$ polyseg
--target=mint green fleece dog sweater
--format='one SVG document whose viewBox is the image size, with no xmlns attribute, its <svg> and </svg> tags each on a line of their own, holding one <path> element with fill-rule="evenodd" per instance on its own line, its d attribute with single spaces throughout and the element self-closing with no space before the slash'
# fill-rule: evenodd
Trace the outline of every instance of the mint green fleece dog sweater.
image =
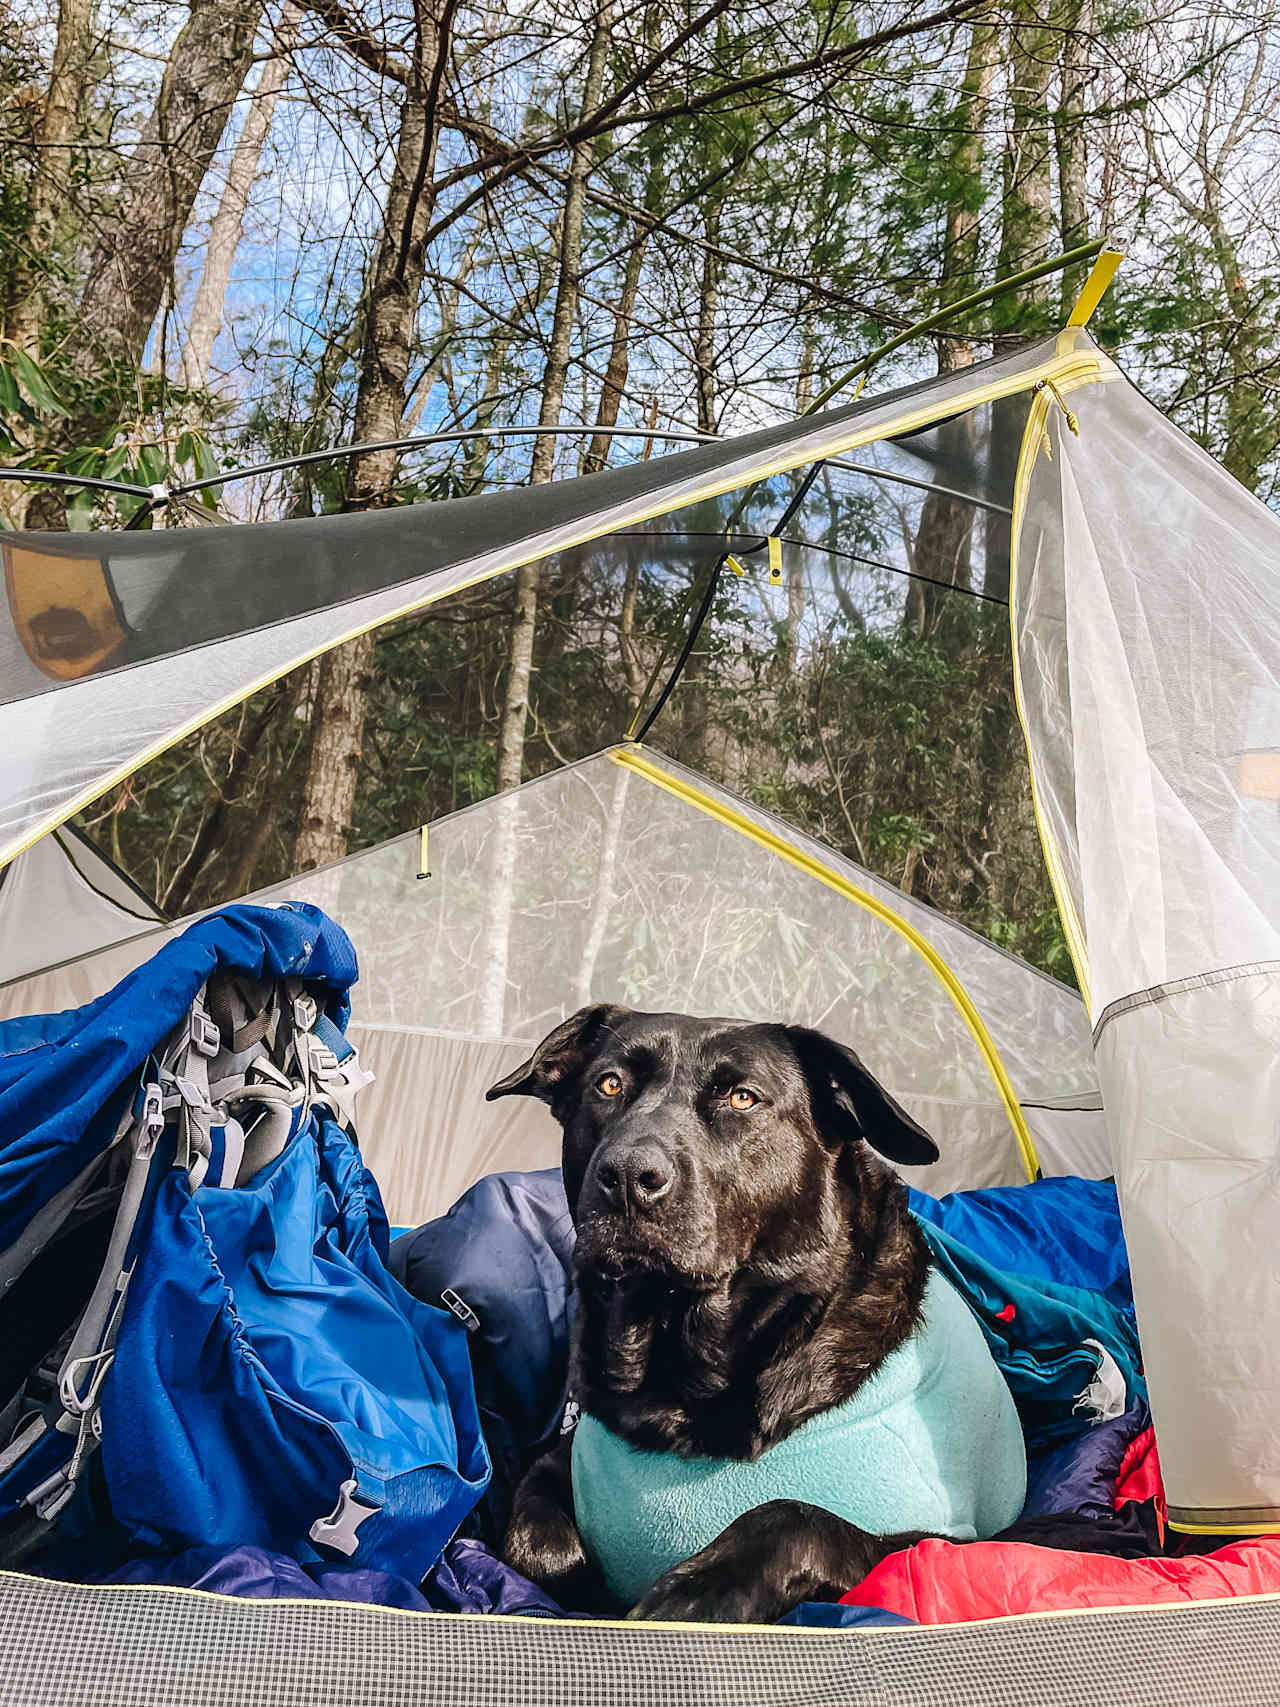
<svg viewBox="0 0 1280 1707">
<path fill-rule="evenodd" d="M 572 1485 L 577 1525 L 585 1547 L 620 1606 L 635 1605 L 663 1572 L 710 1544 L 738 1515 L 774 1499 L 799 1500 L 832 1511 L 873 1535 L 919 1530 L 959 1539 L 989 1538 L 1017 1520 L 1026 1494 L 1025 1446 L 1013 1399 L 968 1308 L 948 1282 L 932 1270 L 923 1299 L 923 1324 L 846 1403 L 811 1418 L 752 1462 L 636 1450 L 589 1413 L 582 1416 L 572 1440 Z"/>
</svg>

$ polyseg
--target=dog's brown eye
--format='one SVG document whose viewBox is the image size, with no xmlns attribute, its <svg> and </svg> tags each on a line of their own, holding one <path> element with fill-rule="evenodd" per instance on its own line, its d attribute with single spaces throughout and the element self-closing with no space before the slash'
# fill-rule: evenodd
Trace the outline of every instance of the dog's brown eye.
<svg viewBox="0 0 1280 1707">
<path fill-rule="evenodd" d="M 614 1097 L 620 1094 L 623 1088 L 621 1078 L 615 1072 L 608 1072 L 596 1081 L 596 1088 L 607 1097 Z"/>
<path fill-rule="evenodd" d="M 731 1108 L 739 1112 L 743 1112 L 755 1106 L 758 1101 L 757 1095 L 745 1087 L 739 1085 L 730 1092 L 729 1101 Z"/>
</svg>

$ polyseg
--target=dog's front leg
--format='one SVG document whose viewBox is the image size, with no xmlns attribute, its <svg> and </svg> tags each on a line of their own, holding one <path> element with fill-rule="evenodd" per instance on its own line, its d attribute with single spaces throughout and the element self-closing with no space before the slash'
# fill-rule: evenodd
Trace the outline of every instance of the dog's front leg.
<svg viewBox="0 0 1280 1707">
<path fill-rule="evenodd" d="M 725 1622 L 772 1623 L 800 1602 L 812 1599 L 834 1600 L 861 1581 L 880 1560 L 924 1538 L 919 1534 L 874 1536 L 830 1512 L 799 1501 L 775 1500 L 741 1515 L 707 1546 L 687 1560 L 667 1571 L 628 1616 L 635 1619 Z"/>
<path fill-rule="evenodd" d="M 543 1589 L 566 1609 L 582 1611 L 612 1611 L 600 1577 L 588 1560 L 575 1523 L 571 1479 L 572 1435 L 565 1435 L 527 1471 L 516 1490 L 511 1517 L 502 1546 L 503 1560 Z"/>
</svg>

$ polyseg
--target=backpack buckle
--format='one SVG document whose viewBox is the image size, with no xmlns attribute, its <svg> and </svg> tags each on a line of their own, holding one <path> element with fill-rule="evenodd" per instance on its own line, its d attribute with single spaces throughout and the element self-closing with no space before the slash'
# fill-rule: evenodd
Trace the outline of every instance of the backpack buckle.
<svg viewBox="0 0 1280 1707">
<path fill-rule="evenodd" d="M 205 1010 L 197 1005 L 193 1005 L 190 1012 L 189 1034 L 191 1046 L 202 1056 L 211 1059 L 219 1053 L 221 1046 L 221 1035 L 217 1026 Z"/>
</svg>

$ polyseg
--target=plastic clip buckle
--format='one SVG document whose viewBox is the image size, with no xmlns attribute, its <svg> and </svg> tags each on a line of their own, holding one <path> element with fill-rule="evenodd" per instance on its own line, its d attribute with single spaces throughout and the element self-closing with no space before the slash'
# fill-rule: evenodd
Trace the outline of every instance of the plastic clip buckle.
<svg viewBox="0 0 1280 1707">
<path fill-rule="evenodd" d="M 163 1094 L 160 1084 L 151 1083 L 145 1086 L 143 1106 L 135 1152 L 140 1158 L 146 1158 L 153 1154 L 165 1125 Z"/>
<path fill-rule="evenodd" d="M 463 1323 L 468 1332 L 477 1331 L 481 1325 L 479 1317 L 453 1288 L 446 1288 L 441 1294 L 442 1303 Z"/>
<path fill-rule="evenodd" d="M 211 1059 L 217 1055 L 221 1047 L 221 1035 L 216 1025 L 208 1014 L 198 1007 L 193 1007 L 191 1011 L 189 1032 L 191 1045 L 200 1055 Z"/>
</svg>

